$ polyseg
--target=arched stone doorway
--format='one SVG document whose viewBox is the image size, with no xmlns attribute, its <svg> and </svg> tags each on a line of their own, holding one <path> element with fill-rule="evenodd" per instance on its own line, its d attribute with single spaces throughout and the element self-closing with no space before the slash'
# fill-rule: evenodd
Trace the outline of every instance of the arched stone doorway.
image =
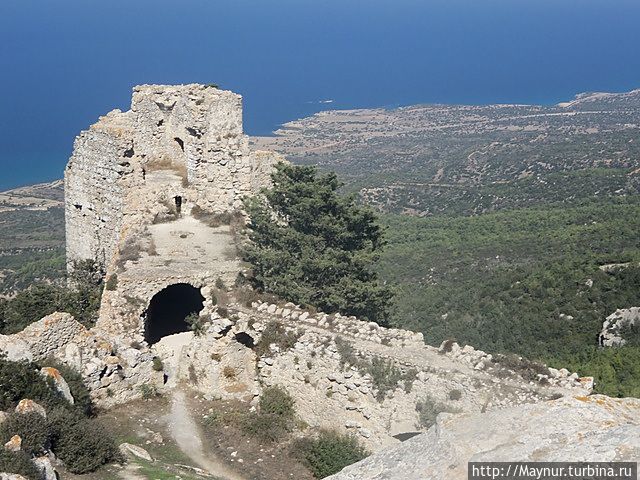
<svg viewBox="0 0 640 480">
<path fill-rule="evenodd" d="M 180 283 L 168 286 L 153 296 L 145 313 L 145 339 L 149 345 L 156 343 L 163 337 L 177 333 L 189 331 L 190 327 L 185 319 L 192 313 L 199 313 L 203 308 L 204 298 L 197 287 L 184 283 Z"/>
</svg>

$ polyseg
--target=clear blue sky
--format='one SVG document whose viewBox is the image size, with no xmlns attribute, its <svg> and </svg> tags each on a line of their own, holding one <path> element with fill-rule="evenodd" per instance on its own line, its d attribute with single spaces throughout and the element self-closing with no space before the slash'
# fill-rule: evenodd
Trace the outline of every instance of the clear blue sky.
<svg viewBox="0 0 640 480">
<path fill-rule="evenodd" d="M 636 0 L 111 0 L 104 2 L 87 0 L 0 0 L 0 188 L 61 177 L 75 135 L 113 108 L 127 109 L 132 85 L 143 83 L 214 83 L 245 95 L 245 129 L 250 133 L 267 133 L 281 123 L 327 107 L 315 102 L 333 98 L 335 108 L 402 105 L 416 103 L 556 102 L 584 90 L 622 91 L 640 87 L 640 1 Z"/>
</svg>

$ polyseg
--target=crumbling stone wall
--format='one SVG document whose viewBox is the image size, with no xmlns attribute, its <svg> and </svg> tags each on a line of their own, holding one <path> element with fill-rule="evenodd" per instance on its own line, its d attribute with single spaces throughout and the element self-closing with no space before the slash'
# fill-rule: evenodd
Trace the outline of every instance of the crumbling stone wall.
<svg viewBox="0 0 640 480">
<path fill-rule="evenodd" d="M 78 136 L 65 173 L 65 197 L 67 244 L 67 260 L 94 259 L 108 266 L 113 260 L 117 245 L 126 231 L 150 222 L 157 213 L 159 203 L 180 195 L 191 208 L 196 205 L 206 211 L 221 212 L 239 209 L 243 197 L 267 185 L 272 165 L 281 158 L 276 154 L 268 152 L 253 152 L 249 150 L 247 137 L 243 134 L 241 97 L 235 93 L 201 85 L 193 84 L 176 86 L 146 85 L 134 88 L 130 111 L 124 112 L 115 109 Z"/>
<path fill-rule="evenodd" d="M 207 398 L 237 399 L 255 405 L 263 388 L 272 385 L 282 386 L 294 397 L 298 416 L 310 426 L 335 429 L 355 434 L 373 450 L 397 441 L 396 435 L 425 430 L 418 411 L 422 403 L 439 411 L 478 412 L 528 403 L 535 403 L 563 396 L 589 395 L 593 386 L 593 378 L 582 378 L 565 370 L 543 369 L 536 373 L 518 370 L 512 363 L 503 364 L 491 355 L 468 346 L 462 348 L 453 343 L 437 348 L 425 345 L 421 334 L 397 329 L 389 329 L 341 315 L 312 314 L 292 304 L 253 303 L 251 307 L 231 303 L 223 309 L 209 301 L 202 315 L 204 322 L 201 335 L 187 332 L 167 337 L 151 347 L 135 339 L 135 332 L 125 335 L 108 334 L 98 329 L 86 330 L 67 314 L 53 314 L 18 334 L 0 338 L 0 350 L 14 347 L 13 356 L 34 359 L 55 357 L 81 371 L 98 405 L 107 407 L 139 397 L 146 392 L 164 392 L 184 382 Z M 273 343 L 265 345 L 262 337 L 276 323 L 290 340 L 284 345 L 271 335 Z M 204 286 L 201 291 L 209 298 L 212 286 Z M 375 362 L 378 372 L 370 368 Z M 381 383 L 379 370 L 384 369 Z"/>
</svg>

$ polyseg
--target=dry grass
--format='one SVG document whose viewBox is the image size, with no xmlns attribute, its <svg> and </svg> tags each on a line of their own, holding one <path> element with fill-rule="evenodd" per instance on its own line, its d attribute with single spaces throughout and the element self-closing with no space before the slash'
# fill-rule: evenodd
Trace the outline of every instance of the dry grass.
<svg viewBox="0 0 640 480">
<path fill-rule="evenodd" d="M 223 369 L 223 373 L 224 377 L 228 379 L 232 379 L 236 377 L 237 374 L 236 369 L 230 366 L 225 366 Z"/>
</svg>

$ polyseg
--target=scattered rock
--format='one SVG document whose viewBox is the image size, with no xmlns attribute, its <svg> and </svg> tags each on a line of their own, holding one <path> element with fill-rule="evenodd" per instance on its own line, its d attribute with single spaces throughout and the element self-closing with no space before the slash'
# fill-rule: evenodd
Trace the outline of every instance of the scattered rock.
<svg viewBox="0 0 640 480">
<path fill-rule="evenodd" d="M 141 458 L 148 461 L 154 461 L 148 451 L 141 447 L 128 443 L 122 443 L 119 447 L 120 451 L 126 455 L 132 455 L 136 457 Z"/>
<path fill-rule="evenodd" d="M 56 388 L 63 396 L 69 403 L 74 404 L 74 399 L 71 393 L 69 385 L 63 377 L 58 370 L 52 367 L 43 367 L 41 370 L 41 374 L 46 378 L 51 378 Z"/>
<path fill-rule="evenodd" d="M 43 480 L 58 480 L 58 476 L 52 464 L 51 459 L 47 456 L 44 456 L 33 459 L 33 462 L 40 471 L 42 475 Z"/>
<path fill-rule="evenodd" d="M 29 399 L 22 399 L 16 407 L 15 412 L 21 414 L 25 414 L 34 412 L 37 413 L 46 419 L 46 410 L 40 405 L 34 401 Z"/>
<path fill-rule="evenodd" d="M 9 451 L 16 452 L 21 450 L 22 442 L 22 438 L 18 435 L 13 435 L 10 440 L 4 444 L 4 448 Z"/>
</svg>

